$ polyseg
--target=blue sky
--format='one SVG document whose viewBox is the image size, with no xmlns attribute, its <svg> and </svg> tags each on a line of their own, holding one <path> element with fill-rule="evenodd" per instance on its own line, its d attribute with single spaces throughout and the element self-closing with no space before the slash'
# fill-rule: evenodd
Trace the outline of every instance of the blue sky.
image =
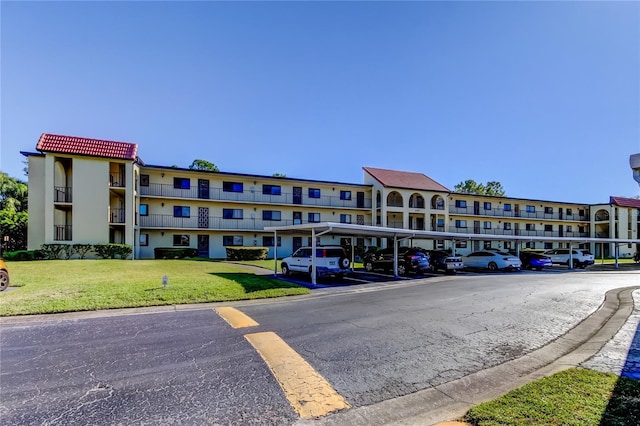
<svg viewBox="0 0 640 426">
<path fill-rule="evenodd" d="M 592 203 L 608 202 L 609 195 L 633 197 L 640 193 L 629 166 L 629 155 L 640 152 L 640 2 L 337 2 L 1 2 L 1 131 L 0 170 L 24 180 L 21 151 L 33 151 L 41 132 L 139 143 L 139 154 L 147 164 L 186 167 L 196 158 L 211 161 L 223 171 L 362 183 L 364 166 L 424 173 L 451 189 L 462 180 L 501 181 L 508 196 L 547 200 Z"/>
</svg>

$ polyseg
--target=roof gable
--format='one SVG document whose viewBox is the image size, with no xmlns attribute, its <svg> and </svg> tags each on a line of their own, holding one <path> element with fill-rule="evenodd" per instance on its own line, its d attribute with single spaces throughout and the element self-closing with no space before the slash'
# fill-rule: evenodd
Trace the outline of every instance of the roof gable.
<svg viewBox="0 0 640 426">
<path fill-rule="evenodd" d="M 399 171 L 367 167 L 363 167 L 363 170 L 379 182 L 386 187 L 422 190 L 444 192 L 451 192 L 450 190 L 434 180 L 421 173 Z"/>
<path fill-rule="evenodd" d="M 49 152 L 73 154 L 112 158 L 131 160 L 135 160 L 137 156 L 137 144 L 133 143 L 112 141 L 71 136 L 56 135 L 43 133 L 40 138 L 35 148 L 42 152 Z"/>
<path fill-rule="evenodd" d="M 640 199 L 627 198 L 621 197 L 615 197 L 611 196 L 610 199 L 610 203 L 618 206 L 625 207 L 637 208 L 640 209 Z"/>
</svg>

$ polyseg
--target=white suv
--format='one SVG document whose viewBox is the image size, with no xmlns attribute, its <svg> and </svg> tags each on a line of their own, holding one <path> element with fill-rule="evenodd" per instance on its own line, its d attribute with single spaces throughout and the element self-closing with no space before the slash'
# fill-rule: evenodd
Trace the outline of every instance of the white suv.
<svg viewBox="0 0 640 426">
<path fill-rule="evenodd" d="M 316 273 L 318 277 L 326 275 L 335 275 L 340 276 L 351 271 L 350 262 L 344 249 L 340 246 L 318 246 L 316 249 Z M 281 262 L 281 266 L 282 274 L 286 276 L 293 272 L 309 273 L 310 276 L 312 272 L 312 247 L 301 247 L 290 256 L 285 258 Z"/>
<path fill-rule="evenodd" d="M 594 264 L 594 256 L 588 250 L 582 249 L 573 249 L 571 255 L 573 262 L 573 268 L 579 267 L 583 269 L 590 265 Z M 549 256 L 554 264 L 562 264 L 569 265 L 569 261 L 570 257 L 569 253 L 569 249 L 563 249 L 562 248 L 549 250 L 544 252 L 544 255 Z"/>
</svg>

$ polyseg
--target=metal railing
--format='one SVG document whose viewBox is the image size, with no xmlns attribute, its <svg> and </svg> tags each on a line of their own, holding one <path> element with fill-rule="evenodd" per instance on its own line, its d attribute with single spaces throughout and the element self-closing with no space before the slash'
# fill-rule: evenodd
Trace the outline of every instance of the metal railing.
<svg viewBox="0 0 640 426">
<path fill-rule="evenodd" d="M 295 221 L 292 219 L 284 219 L 279 221 L 269 220 L 264 220 L 260 218 L 234 219 L 228 219 L 210 216 L 205 218 L 194 217 L 175 217 L 170 215 L 153 214 L 146 216 L 140 216 L 140 226 L 144 228 L 192 229 L 240 230 L 262 230 L 266 227 L 275 226 L 284 226 L 296 224 L 316 223 L 297 219 Z M 364 224 L 370 225 L 369 222 Z"/>
<path fill-rule="evenodd" d="M 54 240 L 57 241 L 71 241 L 72 239 L 72 226 L 70 225 L 54 225 Z"/>
<path fill-rule="evenodd" d="M 461 207 L 449 206 L 449 214 L 455 214 L 477 216 L 504 217 L 507 218 L 524 218 L 543 219 L 554 220 L 577 221 L 586 221 L 589 219 L 587 215 L 582 215 L 573 213 L 569 214 L 563 213 L 562 215 L 557 211 L 550 213 L 546 213 L 543 211 L 528 212 L 523 210 L 505 210 L 501 208 L 483 209 L 482 206 L 478 209 L 471 207 Z"/>
<path fill-rule="evenodd" d="M 109 186 L 112 187 L 124 188 L 125 186 L 125 178 L 124 174 L 122 174 L 115 172 L 110 172 L 109 175 Z"/>
<path fill-rule="evenodd" d="M 119 208 L 111 208 L 109 212 L 109 223 L 116 224 L 121 224 L 126 222 L 126 220 L 125 209 Z"/>
<path fill-rule="evenodd" d="M 54 186 L 54 202 L 63 203 L 71 203 L 72 201 L 72 187 L 64 187 Z"/>
<path fill-rule="evenodd" d="M 140 192 L 142 196 L 153 196 L 192 199 L 205 199 L 223 201 L 231 201 L 272 204 L 295 204 L 311 206 L 333 207 L 340 208 L 371 208 L 371 199 L 366 199 L 359 205 L 356 197 L 349 200 L 341 199 L 338 195 L 334 196 L 323 195 L 318 198 L 310 198 L 307 194 L 294 196 L 294 193 L 283 193 L 280 195 L 264 194 L 258 189 L 251 190 L 246 190 L 242 192 L 230 192 L 224 191 L 220 188 L 211 188 L 203 189 L 196 186 L 192 186 L 187 189 L 174 188 L 174 186 L 169 184 L 149 184 L 149 186 L 144 186 L 140 187 Z"/>
</svg>

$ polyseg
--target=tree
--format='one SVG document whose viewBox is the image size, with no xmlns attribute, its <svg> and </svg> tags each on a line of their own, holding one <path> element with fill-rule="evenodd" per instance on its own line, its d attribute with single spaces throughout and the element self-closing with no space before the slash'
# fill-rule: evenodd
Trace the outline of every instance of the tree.
<svg viewBox="0 0 640 426">
<path fill-rule="evenodd" d="M 496 181 L 490 181 L 485 185 L 481 183 L 477 183 L 475 180 L 469 179 L 454 186 L 454 191 L 461 193 L 481 195 L 500 196 L 505 196 L 505 191 L 500 182 Z"/>
<path fill-rule="evenodd" d="M 189 167 L 189 169 L 198 170 L 210 171 L 215 172 L 219 172 L 219 171 L 218 167 L 214 164 L 208 161 L 200 159 L 195 159 Z"/>
<path fill-rule="evenodd" d="M 14 178 L 9 177 L 6 173 L 0 172 L 0 237 L 3 250 L 13 251 L 27 248 L 28 194 L 28 188 L 27 184 Z M 6 243 L 4 237 L 8 237 Z"/>
</svg>

